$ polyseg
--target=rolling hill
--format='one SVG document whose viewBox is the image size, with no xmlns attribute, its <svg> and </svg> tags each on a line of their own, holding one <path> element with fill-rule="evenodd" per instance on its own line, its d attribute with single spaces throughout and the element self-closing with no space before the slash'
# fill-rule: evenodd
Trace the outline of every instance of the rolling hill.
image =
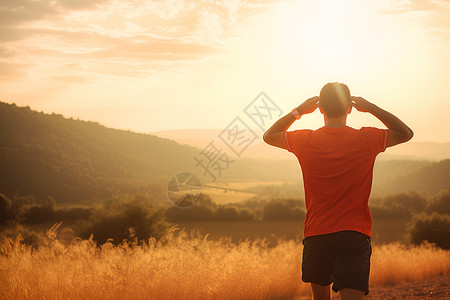
<svg viewBox="0 0 450 300">
<path fill-rule="evenodd" d="M 190 163 L 185 158 L 199 151 L 192 147 L 179 145 L 174 141 L 153 136 L 106 128 L 97 123 L 68 119 L 56 114 L 50 115 L 33 111 L 27 107 L 18 107 L 13 104 L 0 103 L 0 192 L 10 196 L 15 194 L 24 195 L 31 195 L 37 198 L 53 197 L 59 201 L 76 202 L 83 202 L 121 192 L 135 192 L 139 190 L 162 192 L 161 182 L 180 169 L 187 169 Z"/>
</svg>

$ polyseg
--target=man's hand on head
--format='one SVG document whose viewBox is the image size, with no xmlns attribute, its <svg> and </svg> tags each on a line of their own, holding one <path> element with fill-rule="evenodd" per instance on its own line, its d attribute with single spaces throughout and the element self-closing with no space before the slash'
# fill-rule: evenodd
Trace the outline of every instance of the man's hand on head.
<svg viewBox="0 0 450 300">
<path fill-rule="evenodd" d="M 287 149 L 284 137 L 285 133 L 295 120 L 296 120 L 293 114 L 290 112 L 284 116 L 274 123 L 264 134 L 263 139 L 267 144 L 281 148 Z M 318 108 L 319 104 L 318 103 L 319 97 L 315 96 L 316 97 L 309 98 L 296 108 L 299 114 L 302 115 L 314 112 Z"/>
<path fill-rule="evenodd" d="M 311 113 L 315 111 L 319 106 L 319 98 L 317 95 L 306 100 L 300 105 L 297 107 L 297 111 L 302 115 Z"/>
<path fill-rule="evenodd" d="M 351 96 L 351 105 L 356 109 L 361 112 L 371 112 L 373 108 L 374 105 L 372 103 L 361 97 Z"/>
</svg>

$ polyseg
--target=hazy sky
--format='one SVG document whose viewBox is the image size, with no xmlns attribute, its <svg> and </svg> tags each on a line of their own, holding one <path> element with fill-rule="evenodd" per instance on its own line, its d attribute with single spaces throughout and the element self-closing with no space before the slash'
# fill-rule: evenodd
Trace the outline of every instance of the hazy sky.
<svg viewBox="0 0 450 300">
<path fill-rule="evenodd" d="M 262 90 L 286 113 L 306 99 L 318 94 L 324 84 L 331 81 L 340 81 L 348 84 L 353 95 L 362 96 L 397 115 L 414 129 L 416 141 L 450 142 L 450 107 L 450 1 L 429 0 L 377 1 L 348 0 L 280 1 L 275 0 L 167 1 L 54 0 L 50 1 L 2 0 L 0 6 L 0 100 L 46 112 L 98 122 L 107 126 L 142 132 L 173 129 L 204 128 L 225 128 L 236 116 L 245 116 L 242 111 Z M 295 123 L 292 129 L 321 127 L 322 116 L 317 112 Z M 350 115 L 349 126 L 382 125 L 368 115 L 355 112 Z"/>
</svg>

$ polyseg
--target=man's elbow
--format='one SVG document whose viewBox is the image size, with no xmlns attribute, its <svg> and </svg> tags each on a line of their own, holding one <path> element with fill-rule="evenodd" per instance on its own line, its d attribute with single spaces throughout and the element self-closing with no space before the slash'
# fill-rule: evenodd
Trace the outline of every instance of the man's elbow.
<svg viewBox="0 0 450 300">
<path fill-rule="evenodd" d="M 410 136 L 409 140 L 411 140 L 413 138 L 414 134 L 414 133 L 410 128 Z"/>
<path fill-rule="evenodd" d="M 408 132 L 405 142 L 406 142 L 412 139 L 414 135 L 414 133 L 408 126 Z"/>
<path fill-rule="evenodd" d="M 412 139 L 414 135 L 413 131 L 411 129 L 407 128 L 403 129 L 405 130 L 391 130 L 390 137 L 388 142 L 387 147 L 391 147 L 400 144 L 407 142 Z"/>
<path fill-rule="evenodd" d="M 274 136 L 270 134 L 267 134 L 267 132 L 263 135 L 263 139 L 265 143 L 271 146 L 276 146 L 276 141 L 274 140 Z"/>
<path fill-rule="evenodd" d="M 414 132 L 409 128 L 403 133 L 400 143 L 403 143 L 407 142 L 413 138 L 414 134 Z"/>
<path fill-rule="evenodd" d="M 263 141 L 266 143 L 270 145 L 269 138 L 269 134 L 268 136 L 267 131 L 263 136 Z"/>
</svg>

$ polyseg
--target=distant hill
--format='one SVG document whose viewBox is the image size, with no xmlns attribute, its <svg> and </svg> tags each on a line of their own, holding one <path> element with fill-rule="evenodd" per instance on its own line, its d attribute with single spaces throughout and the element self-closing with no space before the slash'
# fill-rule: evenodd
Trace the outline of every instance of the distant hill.
<svg viewBox="0 0 450 300">
<path fill-rule="evenodd" d="M 424 160 L 437 161 L 450 159 L 450 143 L 423 142 L 416 142 L 412 141 L 402 144 L 398 145 L 394 147 L 388 148 L 385 152 L 380 155 L 380 158 L 384 160 L 389 159 L 391 160 L 396 159 Z"/>
<path fill-rule="evenodd" d="M 180 170 L 189 169 L 191 162 L 186 159 L 199 151 L 193 147 L 180 145 L 174 141 L 154 136 L 107 128 L 97 123 L 68 119 L 56 114 L 50 115 L 33 111 L 28 107 L 18 107 L 13 104 L 0 103 L 0 192 L 10 196 L 15 194 L 24 195 L 31 195 L 37 198 L 53 197 L 59 201 L 81 202 L 96 198 L 106 197 L 119 192 L 134 192 L 140 190 L 162 193 L 164 188 L 159 184 Z"/>
<path fill-rule="evenodd" d="M 387 193 L 391 192 L 408 191 L 414 190 L 419 192 L 423 192 L 429 195 L 433 195 L 443 189 L 450 189 L 450 159 L 432 163 L 425 163 L 422 167 L 412 171 L 401 174 L 390 182 L 386 183 L 385 187 L 384 187 Z"/>
</svg>

